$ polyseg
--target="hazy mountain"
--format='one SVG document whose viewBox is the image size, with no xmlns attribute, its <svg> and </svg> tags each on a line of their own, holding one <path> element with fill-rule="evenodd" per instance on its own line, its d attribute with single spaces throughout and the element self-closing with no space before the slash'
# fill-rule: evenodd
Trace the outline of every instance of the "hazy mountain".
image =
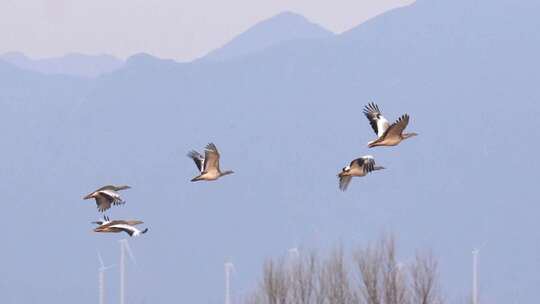
<svg viewBox="0 0 540 304">
<path fill-rule="evenodd" d="M 23 69 L 40 72 L 46 74 L 60 74 L 76 76 L 94 77 L 104 73 L 108 73 L 118 69 L 123 65 L 123 61 L 111 55 L 87 55 L 74 53 L 68 54 L 64 56 L 40 59 L 33 59 L 28 57 L 22 53 L 18 52 L 11 52 L 0 55 L 0 59 Z"/>
<path fill-rule="evenodd" d="M 22 303 L 41 301 L 93 303 L 96 297 L 97 249 L 109 264 L 117 261 L 119 235 L 95 235 L 89 222 L 98 218 L 94 203 L 79 198 L 102 184 L 125 183 L 134 187 L 123 194 L 128 203 L 107 213 L 113 218 L 143 219 L 151 231 L 131 242 L 138 264 L 129 266 L 128 287 L 130 301 L 214 303 L 223 301 L 223 262 L 229 259 L 237 265 L 232 288 L 239 298 L 257 284 L 256 278 L 265 257 L 285 254 L 290 246 L 326 248 L 340 242 L 346 247 L 374 240 L 383 232 L 396 232 L 402 252 L 399 259 L 406 262 L 417 248 L 431 248 L 439 260 L 444 289 L 450 303 L 463 303 L 470 292 L 472 248 L 486 242 L 480 253 L 481 301 L 488 303 L 533 303 L 537 296 L 540 243 L 536 186 L 540 164 L 536 158 L 539 136 L 535 124 L 540 113 L 540 76 L 537 55 L 540 51 L 538 4 L 534 1 L 423 1 L 382 15 L 339 36 L 284 42 L 223 62 L 176 63 L 141 54 L 131 58 L 123 69 L 92 79 L 37 75 L 0 63 L 0 103 L 10 109 L 2 118 L 4 155 L 0 176 L 4 205 L 4 226 L 17 228 L 3 236 L 4 250 L 0 256 L 5 262 L 0 287 L 3 297 Z M 421 134 L 393 148 L 367 148 L 365 144 L 375 136 L 362 113 L 362 107 L 371 100 L 378 102 L 386 117 L 393 120 L 405 112 L 412 116 L 408 130 Z M 237 172 L 214 183 L 189 183 L 197 171 L 185 154 L 191 149 L 201 149 L 212 140 L 222 152 L 221 167 Z M 387 169 L 352 181 L 348 192 L 338 192 L 336 173 L 352 159 L 370 153 Z M 117 269 L 108 271 L 108 301 L 117 301 Z"/>
<path fill-rule="evenodd" d="M 237 57 L 251 53 L 286 41 L 302 39 L 312 39 L 327 38 L 335 35 L 317 24 L 311 22 L 304 17 L 295 13 L 289 12 L 283 12 L 273 17 L 258 23 L 239 35 L 223 46 L 209 53 L 203 59 L 218 60 L 223 60 Z"/>
</svg>

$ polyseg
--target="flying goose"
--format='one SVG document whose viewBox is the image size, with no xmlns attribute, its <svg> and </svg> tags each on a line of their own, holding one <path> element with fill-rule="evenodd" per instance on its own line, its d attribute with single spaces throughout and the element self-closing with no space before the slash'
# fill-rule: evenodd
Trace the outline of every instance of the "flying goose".
<svg viewBox="0 0 540 304">
<path fill-rule="evenodd" d="M 98 210 L 98 211 L 103 212 L 111 207 L 111 205 L 118 205 L 126 203 L 120 196 L 117 192 L 124 189 L 129 189 L 130 187 L 126 185 L 118 186 L 111 185 L 107 185 L 98 189 L 82 198 L 87 199 L 95 198 Z"/>
<path fill-rule="evenodd" d="M 378 170 L 385 169 L 381 166 L 376 166 L 374 158 L 370 154 L 362 157 L 355 159 L 346 167 L 344 167 L 338 175 L 339 181 L 339 189 L 345 192 L 353 176 L 357 176 L 362 177 L 373 171 Z"/>
<path fill-rule="evenodd" d="M 99 220 L 91 223 L 95 224 L 99 225 L 98 226 L 103 228 L 118 224 L 125 224 L 133 226 L 144 223 L 143 221 L 135 220 L 113 220 L 111 221 L 108 216 L 104 216 L 104 220 Z"/>
<path fill-rule="evenodd" d="M 108 217 L 105 223 L 95 228 L 94 231 L 97 232 L 111 233 L 126 232 L 130 236 L 138 236 L 147 232 L 148 228 L 141 230 L 135 227 L 135 225 L 142 224 L 142 221 L 134 220 L 130 220 L 126 221 L 122 220 L 118 220 L 108 221 Z M 98 221 L 93 223 L 99 223 Z"/>
<path fill-rule="evenodd" d="M 191 179 L 192 182 L 201 180 L 212 181 L 217 179 L 223 176 L 234 173 L 233 171 L 227 171 L 221 172 L 219 167 L 219 163 L 220 155 L 216 147 L 213 143 L 209 143 L 205 148 L 205 154 L 203 157 L 199 152 L 192 150 L 186 155 L 191 158 L 195 163 L 201 174 Z"/>
<path fill-rule="evenodd" d="M 364 107 L 363 113 L 369 121 L 378 138 L 367 143 L 369 148 L 379 146 L 394 146 L 399 144 L 403 140 L 417 135 L 419 134 L 413 132 L 409 133 L 402 133 L 407 126 L 409 121 L 409 115 L 405 114 L 398 118 L 393 124 L 389 124 L 388 120 L 384 117 L 378 107 L 375 103 L 371 103 Z"/>
</svg>

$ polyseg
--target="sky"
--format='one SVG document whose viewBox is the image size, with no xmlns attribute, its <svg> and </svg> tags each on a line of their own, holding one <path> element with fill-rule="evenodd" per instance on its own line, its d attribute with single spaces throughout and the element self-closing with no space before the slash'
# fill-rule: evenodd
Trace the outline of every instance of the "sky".
<svg viewBox="0 0 540 304">
<path fill-rule="evenodd" d="M 248 296 L 259 283 L 261 268 L 266 259 L 282 257 L 293 246 L 300 248 L 300 255 L 312 248 L 324 254 L 341 243 L 348 249 L 368 244 L 384 233 L 396 233 L 400 261 L 409 261 L 417 252 L 432 251 L 440 263 L 441 286 L 449 304 L 465 303 L 471 288 L 471 250 L 484 244 L 480 254 L 480 303 L 536 303 L 540 276 L 540 228 L 537 190 L 540 141 L 536 126 L 540 112 L 540 70 L 537 59 L 540 49 L 539 0 L 485 0 L 418 0 L 412 5 L 383 14 L 339 36 L 288 41 L 248 54 L 222 61 L 202 60 L 185 63 L 139 56 L 115 72 L 93 78 L 51 75 L 19 68 L 0 61 L 0 127 L 3 131 L 0 173 L 4 233 L 2 237 L 0 292 L 0 304 L 66 303 L 91 304 L 97 302 L 98 251 L 107 265 L 116 264 L 106 275 L 107 303 L 119 303 L 119 242 L 126 234 L 96 234 L 91 223 L 101 217 L 93 201 L 81 197 L 105 184 L 126 184 L 133 187 L 121 193 L 126 202 L 105 212 L 112 219 L 142 219 L 149 233 L 129 240 L 138 263 L 127 264 L 128 303 L 223 303 L 223 262 L 232 261 L 238 271 L 233 277 L 233 294 Z M 406 130 L 421 134 L 394 147 L 367 149 L 366 144 L 376 136 L 361 111 L 370 100 L 377 103 L 388 121 L 407 113 L 411 119 Z M 197 170 L 185 153 L 193 149 L 201 151 L 208 142 L 215 142 L 221 154 L 220 168 L 236 172 L 213 183 L 190 183 Z M 354 158 L 370 153 L 386 169 L 352 181 L 346 193 L 338 190 L 336 174 Z M 150 31 L 134 27 L 121 33 L 150 38 Z M 98 34 L 110 16 L 87 22 Z M 115 45 L 102 44 L 100 51 L 115 54 Z M 25 36 L 21 26 L 10 26 L 14 36 Z M 323 24 L 313 13 L 289 8 Z M 43 49 L 55 46 L 51 39 L 37 44 Z M 0 48 L 10 41 L 2 32 Z M 142 12 L 145 8 L 142 2 L 131 1 Z M 36 21 L 32 27 L 47 28 Z M 198 16 L 193 10 L 184 16 Z M 148 53 L 167 56 L 144 48 Z"/>
<path fill-rule="evenodd" d="M 410 4 L 413 0 L 347 0 L 325 1 L 299 0 L 239 0 L 221 1 L 199 0 L 114 0 L 75 1 L 63 0 L 2 0 L 0 4 L 0 36 L 2 40 L 0 52 L 20 51 L 34 58 L 54 57 L 73 52 L 89 54 L 111 54 L 123 59 L 137 53 L 145 52 L 159 57 L 187 61 L 197 58 L 222 45 L 257 22 L 266 19 L 283 11 L 292 11 L 298 13 L 332 31 L 338 33 L 345 31 L 366 20 L 393 8 Z"/>
</svg>

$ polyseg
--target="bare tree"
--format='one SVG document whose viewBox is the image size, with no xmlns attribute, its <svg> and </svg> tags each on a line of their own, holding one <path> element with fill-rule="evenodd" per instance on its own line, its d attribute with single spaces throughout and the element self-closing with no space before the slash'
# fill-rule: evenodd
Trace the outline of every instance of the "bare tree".
<svg viewBox="0 0 540 304">
<path fill-rule="evenodd" d="M 356 263 L 360 280 L 360 292 L 366 304 L 382 304 L 382 298 L 381 289 L 382 283 L 380 282 L 380 278 L 382 270 L 382 253 L 380 247 L 371 245 L 366 248 L 358 250 L 354 255 L 354 259 Z"/>
<path fill-rule="evenodd" d="M 348 268 L 346 265 L 342 249 L 340 248 L 332 253 L 332 255 L 324 262 L 320 272 L 319 280 L 319 284 L 325 292 L 320 295 L 323 298 L 322 303 L 331 304 L 351 304 L 356 303 L 356 298 L 350 284 Z"/>
<path fill-rule="evenodd" d="M 263 284 L 262 290 L 263 290 L 266 297 L 265 303 L 272 304 L 286 304 L 289 290 L 288 279 L 286 271 L 284 266 L 283 259 L 277 262 L 270 260 L 266 262 L 264 267 Z"/>
<path fill-rule="evenodd" d="M 436 260 L 431 253 L 424 255 L 417 254 L 415 261 L 410 270 L 412 283 L 411 289 L 412 293 L 412 303 L 417 304 L 435 304 L 442 303 L 443 300 L 439 290 L 438 281 L 438 265 Z"/>
<path fill-rule="evenodd" d="M 300 256 L 294 259 L 290 265 L 289 269 L 290 275 L 290 303 L 299 304 L 309 304 L 314 303 L 315 290 L 317 281 L 317 257 L 314 251 L 306 256 Z"/>
<path fill-rule="evenodd" d="M 405 304 L 409 303 L 407 291 L 407 287 L 405 283 L 405 279 L 396 259 L 396 251 L 395 240 L 393 236 L 390 236 L 383 239 L 381 242 L 380 248 L 382 257 L 382 273 L 384 301 L 385 304 Z"/>
<path fill-rule="evenodd" d="M 355 267 L 351 267 L 350 261 L 345 257 L 342 247 L 336 250 L 327 258 L 321 260 L 314 252 L 291 259 L 282 258 L 268 261 L 264 264 L 262 281 L 255 293 L 245 302 L 249 304 L 443 304 L 438 279 L 437 261 L 432 254 L 426 255 L 417 254 L 415 261 L 408 267 L 403 267 L 397 261 L 396 244 L 393 237 L 385 237 L 381 241 L 354 252 L 352 262 Z"/>
</svg>

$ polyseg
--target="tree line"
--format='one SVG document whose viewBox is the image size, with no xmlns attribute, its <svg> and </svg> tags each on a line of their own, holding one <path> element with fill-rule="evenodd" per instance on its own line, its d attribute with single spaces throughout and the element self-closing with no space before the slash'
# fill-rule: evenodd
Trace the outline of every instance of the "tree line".
<svg viewBox="0 0 540 304">
<path fill-rule="evenodd" d="M 340 247 L 326 257 L 321 257 L 314 251 L 302 255 L 298 254 L 279 258 L 267 260 L 263 266 L 262 277 L 256 290 L 243 301 L 246 304 L 443 304 L 444 302 L 440 286 L 437 260 L 432 253 L 417 253 L 413 260 L 403 263 L 398 262 L 396 258 L 396 243 L 394 237 L 384 237 L 379 241 L 362 248 L 353 250 L 351 254 L 346 256 Z"/>
</svg>

